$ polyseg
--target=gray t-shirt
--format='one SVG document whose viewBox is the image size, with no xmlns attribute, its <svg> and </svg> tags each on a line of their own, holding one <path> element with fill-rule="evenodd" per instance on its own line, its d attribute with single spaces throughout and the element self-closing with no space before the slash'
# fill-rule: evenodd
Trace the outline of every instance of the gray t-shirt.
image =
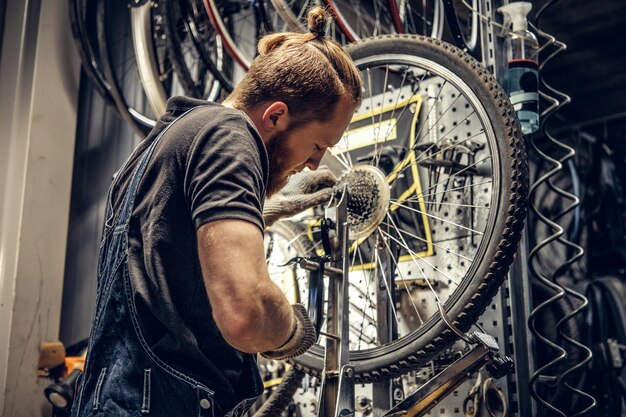
<svg viewBox="0 0 626 417">
<path fill-rule="evenodd" d="M 165 127 L 188 109 L 199 106 L 179 120 L 164 134 L 156 148 L 139 185 L 129 231 L 129 261 L 133 295 L 143 336 L 150 347 L 165 362 L 200 381 L 225 398 L 247 398 L 253 395 L 252 375 L 254 357 L 236 350 L 226 343 L 214 323 L 199 263 L 196 236 L 196 230 L 205 223 L 221 219 L 243 219 L 264 228 L 262 209 L 268 177 L 268 160 L 265 147 L 257 130 L 244 113 L 205 101 L 177 97 L 169 100 L 166 114 L 162 116 L 155 128 L 133 153 L 129 163 L 120 173 L 119 188 L 112 191 L 115 208 L 119 205 L 138 157 Z"/>
</svg>

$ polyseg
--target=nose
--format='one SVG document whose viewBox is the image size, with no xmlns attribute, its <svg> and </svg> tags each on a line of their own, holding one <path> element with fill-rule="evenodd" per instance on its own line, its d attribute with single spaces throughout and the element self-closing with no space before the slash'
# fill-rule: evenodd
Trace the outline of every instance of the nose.
<svg viewBox="0 0 626 417">
<path fill-rule="evenodd" d="M 315 170 L 318 168 L 325 153 L 325 149 L 324 151 L 314 153 L 305 164 L 306 167 L 311 170 Z"/>
</svg>

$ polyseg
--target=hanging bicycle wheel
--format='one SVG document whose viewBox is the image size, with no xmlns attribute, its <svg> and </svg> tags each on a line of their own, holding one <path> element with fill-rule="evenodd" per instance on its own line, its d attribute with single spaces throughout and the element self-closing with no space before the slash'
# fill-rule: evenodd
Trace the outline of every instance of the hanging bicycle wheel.
<svg viewBox="0 0 626 417">
<path fill-rule="evenodd" d="M 444 4 L 445 15 L 452 38 L 452 42 L 458 47 L 475 57 L 479 58 L 479 44 L 478 39 L 479 35 L 478 0 L 472 0 L 471 3 L 467 0 L 442 0 Z"/>
<path fill-rule="evenodd" d="M 243 71 L 247 71 L 257 52 L 257 43 L 262 36 L 269 33 L 282 30 L 287 27 L 271 7 L 262 0 L 247 1 L 239 0 L 203 0 L 207 14 L 215 31 L 220 37 L 227 52 Z"/>
<path fill-rule="evenodd" d="M 98 49 L 102 72 L 109 86 L 109 91 L 120 117 L 142 138 L 154 125 L 156 116 L 153 112 L 153 104 L 146 95 L 143 88 L 137 88 L 143 81 L 140 76 L 134 48 L 138 45 L 137 41 L 143 42 L 147 53 L 154 54 L 152 46 L 152 31 L 151 12 L 141 8 L 141 15 L 137 14 L 137 8 L 128 9 L 125 4 L 103 0 L 99 0 L 96 4 L 97 9 L 96 22 Z M 149 66 L 156 67 L 155 60 L 149 60 Z"/>
<path fill-rule="evenodd" d="M 95 32 L 95 26 L 96 8 L 94 3 L 83 0 L 70 0 L 68 6 L 73 37 L 80 55 L 83 69 L 95 88 L 105 100 L 107 104 L 115 108 L 115 104 L 109 92 L 110 88 L 102 71 L 98 54 L 97 34 Z"/>
<path fill-rule="evenodd" d="M 392 14 L 396 9 L 390 0 L 370 0 L 366 1 L 346 0 L 325 0 L 323 3 L 332 14 L 333 20 L 328 31 L 329 35 L 342 44 L 354 42 L 362 38 L 391 33 L 394 29 L 394 19 Z M 321 1 L 305 0 L 271 0 L 271 3 L 288 30 L 299 32 L 307 32 L 306 13 L 311 7 L 318 5 Z"/>
<path fill-rule="evenodd" d="M 366 382 L 382 377 L 396 376 L 424 365 L 451 345 L 458 338 L 443 320 L 439 308 L 463 331 L 467 331 L 495 295 L 513 259 L 523 226 L 527 186 L 527 173 L 524 144 L 514 111 L 496 80 L 475 60 L 455 47 L 431 38 L 403 35 L 370 39 L 346 47 L 363 76 L 365 92 L 363 103 L 340 142 L 331 152 L 343 169 L 339 183 L 350 186 L 353 179 L 358 179 L 362 198 L 351 208 L 350 285 L 350 359 L 358 381 Z M 323 336 L 319 344 L 294 361 L 296 366 L 312 374 L 319 374 L 323 367 Z M 319 236 L 315 220 L 322 215 L 321 211 L 301 220 L 307 227 L 306 239 L 318 243 Z M 302 300 L 307 287 L 306 274 L 296 274 L 298 293 Z"/>
<path fill-rule="evenodd" d="M 227 92 L 232 91 L 232 61 L 227 57 L 220 40 L 213 30 L 201 0 L 190 0 L 186 1 L 172 0 L 162 0 L 165 10 L 163 14 L 164 26 L 168 53 L 174 70 L 187 96 L 215 101 L 219 99 L 222 88 Z"/>
<path fill-rule="evenodd" d="M 443 0 L 437 0 L 426 2 L 406 0 L 389 0 L 390 6 L 392 10 L 393 23 L 397 33 L 404 33 L 428 36 L 439 39 L 442 39 L 443 30 L 445 22 L 445 18 Z"/>
<path fill-rule="evenodd" d="M 154 120 L 145 115 L 143 105 L 135 107 L 126 103 L 118 85 L 110 80 L 111 70 L 111 58 L 107 46 L 110 41 L 105 35 L 105 15 L 110 12 L 103 2 L 90 2 L 83 0 L 70 0 L 69 7 L 72 30 L 85 72 L 95 87 L 109 105 L 114 109 L 121 119 L 128 123 L 141 137 L 154 126 Z"/>
<path fill-rule="evenodd" d="M 325 0 L 326 5 L 333 15 L 336 24 L 341 30 L 349 42 L 355 42 L 363 38 L 392 33 L 394 29 L 392 9 L 388 0 L 370 0 L 366 1 L 350 0 Z"/>
</svg>

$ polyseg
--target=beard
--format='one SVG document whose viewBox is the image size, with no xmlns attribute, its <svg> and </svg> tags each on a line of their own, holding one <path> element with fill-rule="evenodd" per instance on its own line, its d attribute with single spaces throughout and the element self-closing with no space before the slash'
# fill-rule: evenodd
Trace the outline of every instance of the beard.
<svg viewBox="0 0 626 417">
<path fill-rule="evenodd" d="M 270 197 L 282 189 L 288 181 L 290 176 L 289 166 L 290 154 L 288 150 L 283 146 L 286 139 L 286 135 L 279 135 L 279 136 L 272 138 L 268 143 L 266 147 L 268 155 L 269 165 L 269 173 L 268 184 L 266 190 L 266 196 Z"/>
</svg>

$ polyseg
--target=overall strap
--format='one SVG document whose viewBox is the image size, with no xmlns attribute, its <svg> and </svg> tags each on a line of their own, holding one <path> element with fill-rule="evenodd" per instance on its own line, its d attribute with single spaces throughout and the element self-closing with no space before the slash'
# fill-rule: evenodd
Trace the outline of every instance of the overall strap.
<svg viewBox="0 0 626 417">
<path fill-rule="evenodd" d="M 162 137 L 169 129 L 174 124 L 197 107 L 195 107 L 186 111 L 166 126 L 159 134 L 141 156 L 139 161 L 133 171 L 131 179 L 123 198 L 115 226 L 115 232 L 127 231 L 129 222 L 132 212 L 137 188 L 154 150 Z"/>
</svg>

